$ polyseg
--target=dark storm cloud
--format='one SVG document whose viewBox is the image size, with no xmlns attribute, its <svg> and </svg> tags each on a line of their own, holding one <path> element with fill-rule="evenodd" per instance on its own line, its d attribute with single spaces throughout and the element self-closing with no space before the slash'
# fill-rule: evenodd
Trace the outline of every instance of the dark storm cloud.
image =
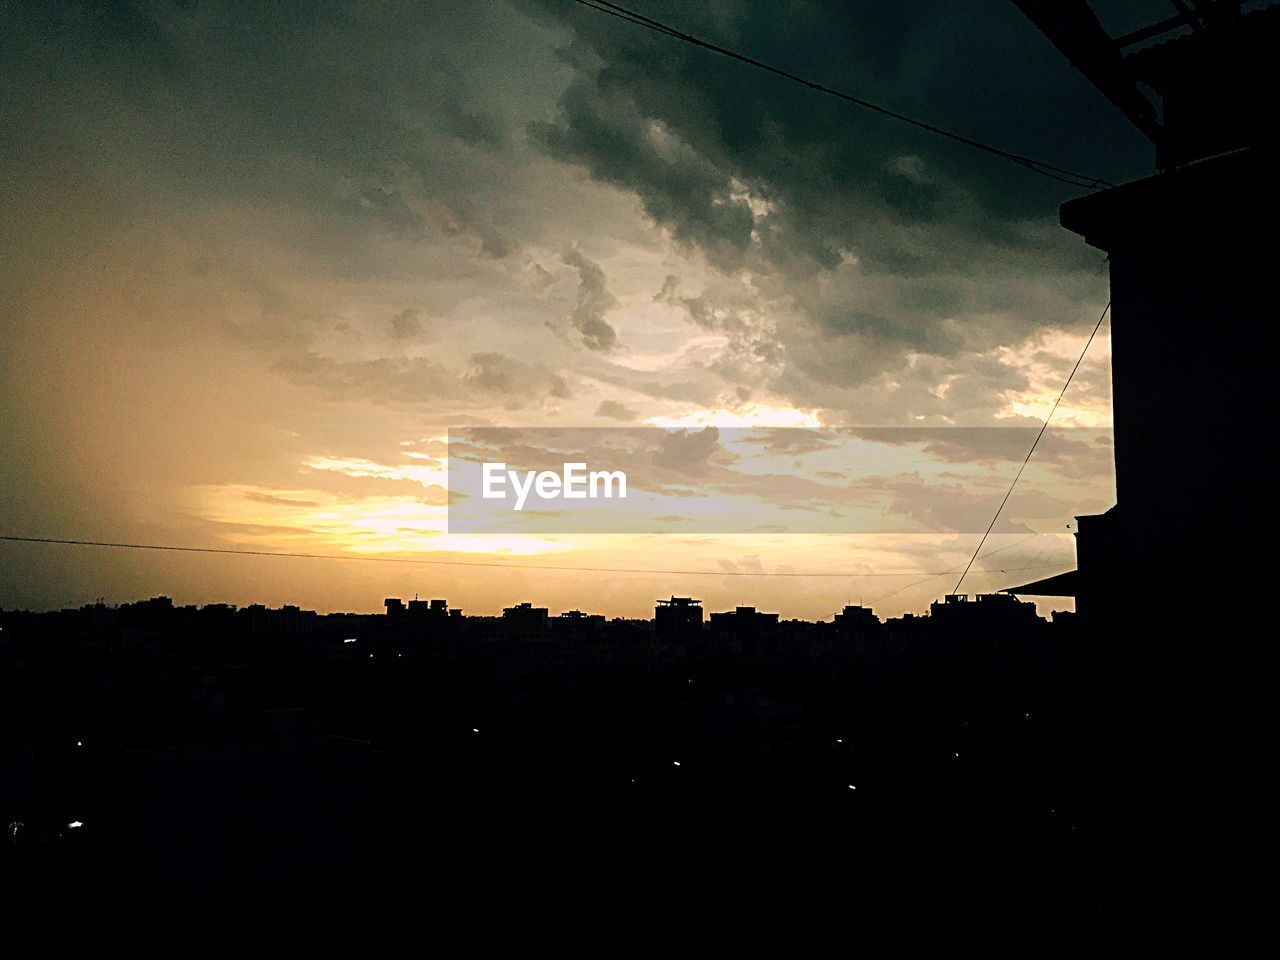
<svg viewBox="0 0 1280 960">
<path fill-rule="evenodd" d="M 455 96 L 443 99 L 442 111 L 451 132 L 465 142 L 492 150 L 499 150 L 507 144 L 508 136 L 500 120 L 492 114 L 473 112 L 464 107 Z"/>
<path fill-rule="evenodd" d="M 412 338 L 421 335 L 425 328 L 421 310 L 414 308 L 407 308 L 393 316 L 391 324 L 393 337 L 398 340 Z"/>
<path fill-rule="evenodd" d="M 618 401 L 610 400 L 604 400 L 599 405 L 596 411 L 596 416 L 626 422 L 632 422 L 638 419 L 638 413 Z"/>
<path fill-rule="evenodd" d="M 699 370 L 647 385 L 652 395 L 700 403 L 746 390 L 778 394 L 798 405 L 848 408 L 844 392 L 895 368 L 906 390 L 929 406 L 926 367 L 902 368 L 907 357 L 922 353 L 966 363 L 989 349 L 1077 319 L 1068 310 L 1102 288 L 1097 259 L 1051 224 L 1064 189 L 994 160 L 570 3 L 449 3 L 427 17 L 421 4 L 90 5 L 50 18 L 35 4 L 6 19 L 9 36 L 31 40 L 5 111 L 25 117 L 24 130 L 60 147 L 82 142 L 86 163 L 108 167 L 116 192 L 147 191 L 161 207 L 229 199 L 291 214 L 293 235 L 315 271 L 360 282 L 378 276 L 386 246 L 442 248 L 459 237 L 471 243 L 477 264 L 443 266 L 459 280 L 458 299 L 505 282 L 500 272 L 570 216 L 540 195 L 541 180 L 566 163 L 637 198 L 647 217 L 724 271 L 752 278 L 750 289 L 664 288 L 661 298 L 697 327 L 729 337 L 722 354 Z M 658 4 L 635 0 L 641 9 L 804 74 L 1019 150 L 1119 178 L 1145 158 L 1110 110 L 1009 4 L 706 3 Z M 573 338 L 602 359 L 619 341 L 608 313 L 617 302 L 596 262 L 574 252 L 579 285 L 567 319 Z M 311 351 L 312 310 L 284 311 L 264 303 L 260 325 L 239 318 L 235 327 L 303 355 Z M 259 283 L 279 300 L 289 295 L 274 277 Z M 396 339 L 411 339 L 411 323 L 392 326 Z M 547 314 L 525 311 L 529 324 L 542 328 Z"/>
<path fill-rule="evenodd" d="M 959 179 L 996 215 L 989 227 L 997 232 L 999 221 L 1050 212 L 1067 189 L 959 145 L 945 141 L 761 72 L 581 8 L 565 0 L 544 0 L 543 5 L 558 22 L 571 24 L 580 42 L 567 53 L 587 79 L 565 93 L 559 140 L 607 169 L 632 170 L 637 144 L 649 139 L 641 121 L 658 120 L 709 165 L 699 179 L 711 193 L 731 175 L 760 178 L 779 194 L 817 213 L 833 186 L 842 194 L 875 194 L 910 220 L 936 220 L 950 211 L 941 183 Z M 1049 45 L 1012 3 L 975 4 L 961 0 L 927 0 L 911 4 L 802 2 L 686 2 L 679 5 L 633 0 L 637 10 L 820 82 L 1007 148 L 1116 179 L 1140 172 L 1151 156 L 1143 140 Z M 641 117 L 621 137 L 617 117 Z M 674 198 L 686 188 L 678 184 L 667 191 Z"/>
<path fill-rule="evenodd" d="M 533 138 L 555 157 L 584 167 L 593 178 L 636 193 L 649 217 L 724 270 L 751 269 L 762 296 L 793 303 L 800 316 L 777 333 L 776 344 L 801 371 L 833 385 L 857 385 L 916 352 L 956 358 L 1025 337 L 1037 328 L 1081 323 L 1063 310 L 1100 291 L 1099 258 L 1052 224 L 1057 204 L 1077 192 L 985 155 L 561 0 L 546 0 L 547 19 L 572 25 L 576 37 L 563 53 L 578 75 L 561 97 L 557 120 L 533 125 Z M 1117 180 L 1141 173 L 1150 156 L 1145 144 L 1009 3 L 978 5 L 938 0 L 924 4 L 736 3 L 657 4 L 635 0 L 640 11 L 833 86 L 993 143 Z M 673 275 L 655 299 L 684 307 L 695 324 L 724 328 L 733 315 L 715 313 L 695 296 L 679 297 Z M 799 397 L 804 393 L 795 377 L 778 382 Z M 750 374 L 729 364 L 725 378 Z"/>
<path fill-rule="evenodd" d="M 608 291 L 603 269 L 576 250 L 572 250 L 563 255 L 564 262 L 577 270 L 580 280 L 576 297 L 576 304 L 569 317 L 570 324 L 578 333 L 584 346 L 592 350 L 607 351 L 615 346 L 617 338 L 616 331 L 603 317 L 619 303 Z"/>
<path fill-rule="evenodd" d="M 563 123 L 535 125 L 533 133 L 556 158 L 584 163 L 595 178 L 638 194 L 647 213 L 657 222 L 670 226 L 678 239 L 699 246 L 724 264 L 732 263 L 749 243 L 753 217 L 746 203 L 730 199 L 730 179 L 725 172 L 685 144 L 659 121 L 638 113 L 636 105 L 624 90 L 605 87 L 595 78 L 578 79 L 562 97 Z"/>
</svg>

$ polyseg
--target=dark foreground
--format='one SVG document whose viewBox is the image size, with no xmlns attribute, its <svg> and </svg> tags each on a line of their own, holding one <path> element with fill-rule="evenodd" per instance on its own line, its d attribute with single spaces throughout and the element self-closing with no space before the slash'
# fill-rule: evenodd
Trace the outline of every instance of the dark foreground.
<svg viewBox="0 0 1280 960">
<path fill-rule="evenodd" d="M 708 952 L 813 954 L 942 945 L 1052 953 L 1086 949 L 1127 935 L 1089 811 L 1087 660 L 1070 617 L 1048 624 L 1014 601 L 1000 598 L 883 624 L 854 607 L 831 624 L 781 623 L 743 609 L 707 624 L 545 617 L 518 607 L 505 618 L 460 618 L 437 614 L 310 617 L 298 610 L 173 609 L 164 603 L 36 616 L 4 613 L 4 900 L 10 930 L 35 945 L 175 953 L 234 948 L 425 949 L 450 954 L 511 956 L 556 951 L 597 955 Z"/>
</svg>

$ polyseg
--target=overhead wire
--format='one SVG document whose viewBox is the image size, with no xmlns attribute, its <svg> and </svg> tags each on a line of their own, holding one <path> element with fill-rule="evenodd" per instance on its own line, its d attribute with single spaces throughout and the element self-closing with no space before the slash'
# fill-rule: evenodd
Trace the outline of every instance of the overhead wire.
<svg viewBox="0 0 1280 960">
<path fill-rule="evenodd" d="M 629 568 L 575 565 L 527 564 L 406 557 L 384 557 L 353 554 L 335 554 L 208 547 L 9 535 L 0 535 L 0 541 L 40 544 L 85 546 L 91 547 L 275 558 L 335 560 L 504 569 L 512 570 L 651 575 L 822 578 L 868 578 L 914 576 L 922 571 L 879 571 L 863 573 L 851 572 L 816 571 L 811 572 Z M 1044 569 L 1061 564 L 1047 564 L 1039 566 L 1012 569 Z M 954 570 L 947 570 L 930 576 L 946 575 Z M 991 551 L 988 556 L 1000 551 Z"/>
</svg>

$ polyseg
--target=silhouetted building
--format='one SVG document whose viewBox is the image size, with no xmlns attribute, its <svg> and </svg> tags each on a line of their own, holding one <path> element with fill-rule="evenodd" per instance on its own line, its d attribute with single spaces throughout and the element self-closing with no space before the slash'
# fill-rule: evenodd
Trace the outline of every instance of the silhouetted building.
<svg viewBox="0 0 1280 960">
<path fill-rule="evenodd" d="M 546 631 L 548 624 L 549 612 L 547 608 L 537 608 L 527 601 L 503 610 L 502 621 L 504 628 L 513 635 L 522 635 L 541 634 Z"/>
<path fill-rule="evenodd" d="M 1259 347 L 1258 332 L 1269 328 L 1275 311 L 1274 230 L 1280 219 L 1280 185 L 1276 179 L 1275 54 L 1280 45 L 1280 6 L 1245 12 L 1239 2 L 1175 4 L 1179 15 L 1113 41 L 1083 0 L 1016 0 L 1038 26 L 1153 142 L 1160 174 L 1069 202 L 1061 208 L 1061 223 L 1107 255 L 1111 272 L 1111 339 L 1117 507 L 1081 525 L 1077 545 L 1080 567 L 1074 584 L 1042 584 L 1034 589 L 1072 589 L 1079 598 L 1096 708 L 1091 727 L 1099 762 L 1093 823 L 1111 857 L 1097 871 L 1112 887 L 1107 903 L 1134 916 L 1146 948 L 1213 951 L 1245 946 L 1248 921 L 1261 915 L 1236 851 L 1250 848 L 1272 814 L 1257 801 L 1264 794 L 1258 760 L 1270 748 L 1262 733 L 1270 716 L 1258 617 L 1232 597 L 1268 595 L 1262 576 L 1219 558 L 1244 556 L 1274 532 L 1273 483 L 1255 467 L 1259 417 L 1273 399 L 1274 351 Z M 1174 574 L 1217 603 L 1166 602 Z M 1125 54 L 1175 28 L 1183 34 Z"/>
<path fill-rule="evenodd" d="M 871 609 L 860 605 L 846 605 L 843 610 L 835 615 L 833 622 L 837 630 L 843 634 L 860 634 L 878 630 L 882 624 Z"/>
<path fill-rule="evenodd" d="M 690 628 L 701 628 L 703 621 L 703 610 L 700 600 L 691 598 L 673 596 L 666 600 L 660 599 L 656 602 L 654 622 L 657 633 L 665 637 L 673 637 L 686 634 Z"/>
<path fill-rule="evenodd" d="M 998 630 L 1003 634 L 1011 628 L 1027 628 L 1036 623 L 1038 619 L 1034 604 L 1025 603 L 1006 593 L 967 595 L 947 594 L 942 602 L 933 602 L 930 607 L 930 617 L 942 624 L 967 630 L 983 629 Z"/>
<path fill-rule="evenodd" d="M 666 600 L 660 599 L 656 602 L 653 626 L 652 642 L 649 656 L 651 665 L 668 665 L 695 656 L 704 655 L 708 652 L 704 640 L 703 608 L 699 599 L 673 596 Z"/>
<path fill-rule="evenodd" d="M 778 641 L 778 627 L 779 615 L 760 612 L 750 606 L 739 606 L 732 612 L 714 613 L 710 614 L 710 632 L 719 655 L 778 656 L 780 652 Z"/>
</svg>

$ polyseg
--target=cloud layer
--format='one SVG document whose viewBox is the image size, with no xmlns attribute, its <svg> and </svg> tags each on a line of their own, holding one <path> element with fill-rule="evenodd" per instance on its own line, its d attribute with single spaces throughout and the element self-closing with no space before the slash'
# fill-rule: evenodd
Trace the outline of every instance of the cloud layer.
<svg viewBox="0 0 1280 960">
<path fill-rule="evenodd" d="M 314 457 L 399 463 L 406 440 L 437 435 L 450 425 L 758 422 L 917 426 L 1036 422 L 1106 298 L 1106 272 L 1098 254 L 1056 226 L 1056 207 L 1072 191 L 962 148 L 561 0 L 482 3 L 275 4 L 163 3 L 6 4 L 1 14 L 0 167 L 9 200 L 0 211 L 0 316 L 4 337 L 0 476 L 17 530 L 199 540 L 223 536 L 226 498 L 210 513 L 209 489 L 240 490 L 262 510 L 314 502 L 316 485 L 391 481 L 306 471 Z M 705 37 L 940 124 L 1115 181 L 1144 172 L 1145 147 L 1009 4 L 635 3 Z M 1105 351 L 1088 359 L 1060 413 L 1068 423 L 1104 423 L 1110 406 Z M 6 580 L 13 599 L 44 603 L 49 575 Z"/>
</svg>

